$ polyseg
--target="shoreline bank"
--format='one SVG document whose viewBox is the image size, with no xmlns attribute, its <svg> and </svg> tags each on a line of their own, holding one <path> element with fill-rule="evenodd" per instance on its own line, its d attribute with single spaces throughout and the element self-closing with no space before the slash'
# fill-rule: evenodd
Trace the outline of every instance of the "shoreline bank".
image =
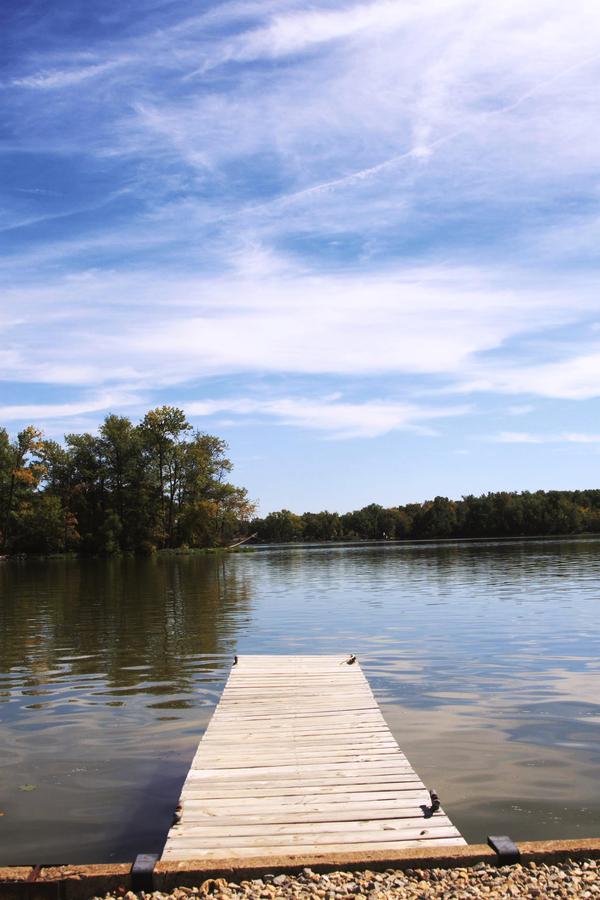
<svg viewBox="0 0 600 900">
<path fill-rule="evenodd" d="M 132 879 L 132 863 L 80 866 L 48 866 L 0 868 L 0 899 L 12 900 L 88 900 L 92 898 L 161 900 L 210 895 L 219 900 L 266 900 L 277 897 L 368 900 L 448 898 L 493 897 L 600 897 L 600 839 L 518 842 L 520 861 L 507 866 L 489 845 L 409 849 L 405 851 L 308 855 L 304 857 L 283 857 L 266 861 L 259 858 L 232 859 L 210 862 L 157 862 L 139 877 Z"/>
</svg>

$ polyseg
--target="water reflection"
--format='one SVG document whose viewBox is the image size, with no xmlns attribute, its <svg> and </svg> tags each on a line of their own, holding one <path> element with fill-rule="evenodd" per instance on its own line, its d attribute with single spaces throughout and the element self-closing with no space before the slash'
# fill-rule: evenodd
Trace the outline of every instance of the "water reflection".
<svg viewBox="0 0 600 900">
<path fill-rule="evenodd" d="M 489 833 L 509 833 L 516 838 L 600 836 L 600 694 L 598 690 L 600 542 L 593 540 L 270 550 L 246 555 L 139 560 L 16 562 L 0 564 L 0 810 L 0 862 L 77 861 L 129 858 L 141 850 L 160 850 L 173 807 L 200 734 L 219 695 L 234 653 L 357 652 L 393 731 L 426 783 L 437 788 L 450 815 L 469 840 L 481 841 Z"/>
<path fill-rule="evenodd" d="M 198 735 L 219 695 L 233 654 L 237 629 L 247 621 L 250 610 L 249 576 L 227 568 L 217 559 L 140 560 L 13 562 L 0 566 L 0 776 L 1 792 L 0 843 L 2 862 L 21 862 L 128 858 L 141 847 L 159 847 Z M 19 790 L 24 785 L 33 785 L 35 790 Z"/>
</svg>

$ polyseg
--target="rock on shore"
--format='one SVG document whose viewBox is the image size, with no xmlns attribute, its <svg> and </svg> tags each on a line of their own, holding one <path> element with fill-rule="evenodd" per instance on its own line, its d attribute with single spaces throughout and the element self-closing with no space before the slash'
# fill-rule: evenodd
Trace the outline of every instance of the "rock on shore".
<svg viewBox="0 0 600 900">
<path fill-rule="evenodd" d="M 338 871 L 320 875 L 307 868 L 299 875 L 274 874 L 250 881 L 229 882 L 224 879 L 210 879 L 195 888 L 179 887 L 168 893 L 157 892 L 137 895 L 133 893 L 106 895 L 106 900 L 191 900 L 195 897 L 211 896 L 216 900 L 271 900 L 275 898 L 334 900 L 386 900 L 390 898 L 459 900 L 470 898 L 542 898 L 600 898 L 600 866 L 595 860 L 568 861 L 557 865 L 534 864 L 493 867 L 482 863 L 469 868 L 388 870 L 384 872 L 361 871 Z"/>
</svg>

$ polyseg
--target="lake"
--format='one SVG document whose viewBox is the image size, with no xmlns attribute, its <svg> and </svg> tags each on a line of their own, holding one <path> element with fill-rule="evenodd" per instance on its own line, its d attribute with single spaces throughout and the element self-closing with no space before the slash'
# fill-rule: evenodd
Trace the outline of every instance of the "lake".
<svg viewBox="0 0 600 900">
<path fill-rule="evenodd" d="M 356 653 L 396 739 L 427 786 L 437 789 L 446 811 L 469 842 L 484 842 L 488 834 L 507 834 L 518 840 L 600 836 L 600 539 L 588 539 L 269 549 L 240 554 L 96 560 L 0 561 L 0 864 L 130 861 L 138 852 L 160 852 L 180 790 L 199 739 L 219 698 L 235 653 Z"/>
</svg>

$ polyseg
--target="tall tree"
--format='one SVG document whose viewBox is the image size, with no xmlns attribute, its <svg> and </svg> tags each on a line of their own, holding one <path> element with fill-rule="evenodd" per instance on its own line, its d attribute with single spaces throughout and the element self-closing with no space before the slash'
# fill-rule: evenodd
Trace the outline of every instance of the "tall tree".
<svg viewBox="0 0 600 900">
<path fill-rule="evenodd" d="M 3 552 L 10 548 L 13 535 L 18 539 L 19 518 L 26 514 L 28 505 L 32 502 L 34 494 L 45 472 L 43 464 L 36 459 L 36 454 L 40 447 L 42 433 L 33 426 L 28 426 L 18 434 L 15 442 L 10 442 L 3 428 L 0 438 L 0 464 L 2 468 L 1 482 L 2 488 L 2 508 L 0 548 Z"/>
<path fill-rule="evenodd" d="M 140 428 L 144 451 L 153 476 L 155 495 L 158 502 L 159 513 L 156 531 L 156 537 L 160 547 L 174 547 L 175 515 L 175 500 L 182 486 L 186 450 L 184 436 L 193 429 L 187 421 L 183 410 L 169 406 L 162 406 L 147 413 L 141 423 Z"/>
<path fill-rule="evenodd" d="M 56 441 L 45 439 L 40 442 L 38 455 L 45 468 L 44 481 L 44 495 L 49 499 L 53 499 L 54 516 L 56 520 L 60 522 L 61 537 L 56 548 L 65 551 L 76 549 L 80 542 L 77 519 L 73 506 L 73 462 L 71 454 Z M 49 514 L 50 507 L 46 507 L 46 514 Z"/>
</svg>

